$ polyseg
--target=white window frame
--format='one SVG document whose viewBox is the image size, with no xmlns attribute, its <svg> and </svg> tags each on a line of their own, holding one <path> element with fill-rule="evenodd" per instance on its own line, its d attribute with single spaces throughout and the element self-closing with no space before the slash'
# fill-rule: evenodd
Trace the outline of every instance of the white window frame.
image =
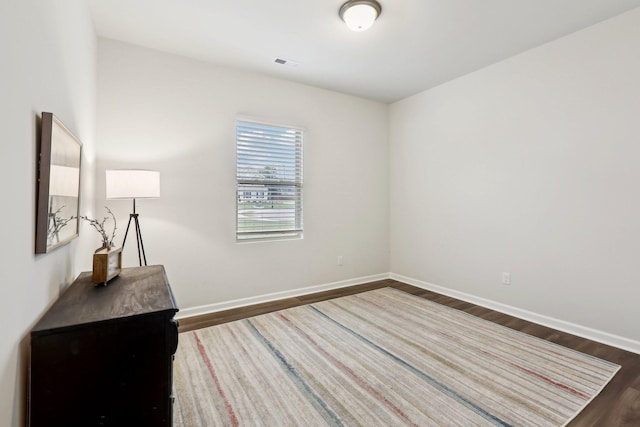
<svg viewBox="0 0 640 427">
<path fill-rule="evenodd" d="M 304 129 L 299 127 L 266 122 L 248 118 L 236 118 L 236 242 L 247 242 L 280 239 L 303 239 L 303 145 Z"/>
</svg>

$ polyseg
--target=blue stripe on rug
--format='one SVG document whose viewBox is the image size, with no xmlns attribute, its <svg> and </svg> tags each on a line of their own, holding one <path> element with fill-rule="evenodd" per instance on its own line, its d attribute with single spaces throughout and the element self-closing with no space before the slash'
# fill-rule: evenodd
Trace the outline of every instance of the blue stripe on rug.
<svg viewBox="0 0 640 427">
<path fill-rule="evenodd" d="M 384 354 L 400 365 L 414 373 L 441 391 L 455 399 L 465 406 L 489 421 L 493 422 L 496 425 L 507 427 L 511 427 L 511 425 L 477 405 L 467 398 L 410 364 L 387 350 L 383 348 L 346 326 L 331 317 L 312 305 L 306 306 L 332 322 L 358 339 L 363 342 Z"/>
<path fill-rule="evenodd" d="M 242 321 L 248 325 L 251 331 L 266 348 L 274 355 L 276 359 L 282 366 L 286 372 L 296 385 L 299 390 L 305 394 L 312 405 L 329 425 L 344 427 L 344 425 L 336 414 L 330 409 L 322 398 L 316 394 L 306 381 L 300 376 L 295 367 L 291 365 L 283 354 L 274 346 L 272 342 L 263 335 L 249 319 Z"/>
</svg>

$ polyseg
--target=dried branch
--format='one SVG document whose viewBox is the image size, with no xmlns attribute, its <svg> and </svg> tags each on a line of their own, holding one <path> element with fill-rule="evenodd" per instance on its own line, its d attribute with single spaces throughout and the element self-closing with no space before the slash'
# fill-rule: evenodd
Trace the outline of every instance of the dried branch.
<svg viewBox="0 0 640 427">
<path fill-rule="evenodd" d="M 103 248 L 110 248 L 114 246 L 114 241 L 116 234 L 117 227 L 117 223 L 116 218 L 112 211 L 106 206 L 105 207 L 109 215 L 110 216 L 105 216 L 101 221 L 96 219 L 90 218 L 86 216 L 77 217 L 88 222 L 92 227 L 98 231 L 101 236 Z M 113 223 L 113 229 L 110 237 L 105 230 L 105 224 L 108 219 L 112 219 Z"/>
</svg>

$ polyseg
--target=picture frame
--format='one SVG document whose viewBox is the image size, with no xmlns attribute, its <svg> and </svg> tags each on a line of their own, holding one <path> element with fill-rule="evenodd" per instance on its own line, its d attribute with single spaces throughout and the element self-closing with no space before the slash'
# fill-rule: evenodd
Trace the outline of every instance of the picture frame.
<svg viewBox="0 0 640 427">
<path fill-rule="evenodd" d="M 46 253 L 66 244 L 78 237 L 79 231 L 80 179 L 82 144 L 78 139 L 53 113 L 43 112 L 41 122 L 41 134 L 38 152 L 38 164 L 35 253 Z"/>
</svg>

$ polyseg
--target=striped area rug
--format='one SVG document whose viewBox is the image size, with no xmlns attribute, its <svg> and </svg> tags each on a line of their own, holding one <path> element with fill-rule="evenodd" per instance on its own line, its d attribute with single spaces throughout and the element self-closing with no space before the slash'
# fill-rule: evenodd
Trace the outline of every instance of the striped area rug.
<svg viewBox="0 0 640 427">
<path fill-rule="evenodd" d="M 384 288 L 363 293 L 285 310 L 182 334 L 174 366 L 174 426 L 185 426 L 563 426 L 576 416 L 602 389 L 618 371 L 619 366 L 495 324 L 392 288 Z"/>
</svg>

